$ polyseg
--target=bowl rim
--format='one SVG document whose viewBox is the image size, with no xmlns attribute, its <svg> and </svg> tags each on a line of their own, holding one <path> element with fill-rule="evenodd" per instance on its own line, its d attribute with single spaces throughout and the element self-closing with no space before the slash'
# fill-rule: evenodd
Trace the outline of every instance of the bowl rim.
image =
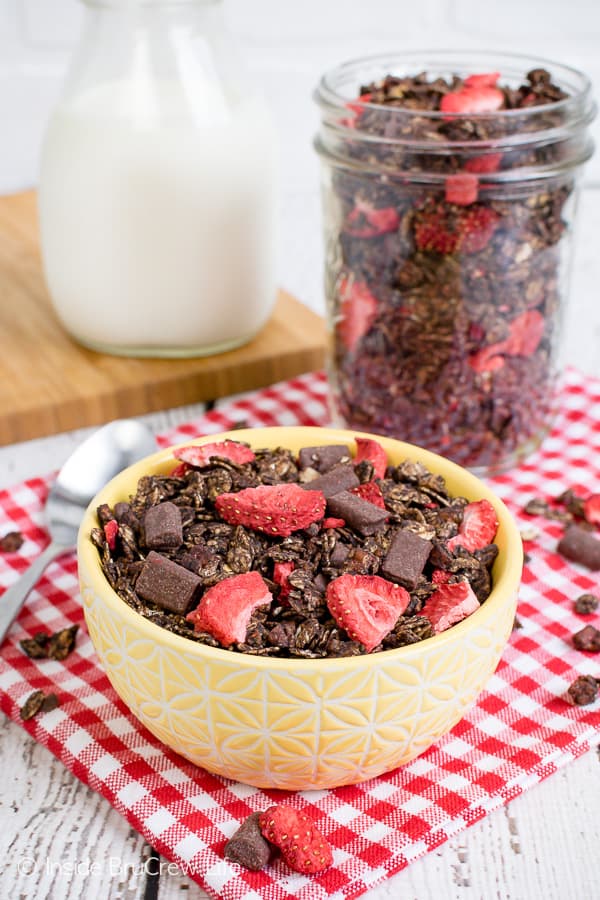
<svg viewBox="0 0 600 900">
<path fill-rule="evenodd" d="M 503 501 L 479 478 L 464 468 L 430 451 L 396 439 L 354 430 L 323 426 L 267 426 L 214 433 L 185 440 L 163 448 L 121 471 L 98 492 L 86 509 L 78 532 L 77 551 L 78 563 L 94 593 L 101 596 L 112 613 L 121 618 L 143 638 L 165 644 L 172 650 L 208 662 L 229 663 L 241 669 L 284 671 L 314 676 L 364 666 L 410 662 L 416 655 L 460 641 L 473 627 L 488 624 L 506 604 L 515 600 L 521 580 L 523 560 L 523 544 L 517 525 Z M 406 458 L 421 462 L 434 473 L 443 475 L 453 495 L 461 494 L 470 500 L 487 499 L 494 506 L 499 522 L 499 559 L 504 562 L 501 573 L 496 572 L 492 592 L 478 610 L 443 632 L 413 644 L 379 652 L 346 657 L 330 657 L 313 659 L 253 655 L 209 646 L 173 633 L 150 621 L 127 604 L 109 584 L 101 568 L 99 553 L 89 537 L 92 527 L 97 527 L 96 509 L 101 504 L 127 500 L 142 474 L 166 474 L 174 463 L 173 448 L 227 440 L 245 441 L 255 448 L 280 446 L 294 450 L 304 446 L 345 443 L 351 447 L 356 437 L 377 440 L 384 448 L 394 465 Z M 88 607 L 83 603 L 85 617 Z"/>
</svg>

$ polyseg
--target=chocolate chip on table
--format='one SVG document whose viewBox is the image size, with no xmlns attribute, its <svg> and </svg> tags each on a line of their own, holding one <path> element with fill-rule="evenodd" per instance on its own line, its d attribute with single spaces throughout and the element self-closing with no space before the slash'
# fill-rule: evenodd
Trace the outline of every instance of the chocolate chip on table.
<svg viewBox="0 0 600 900">
<path fill-rule="evenodd" d="M 264 868 L 268 864 L 272 854 L 272 847 L 264 837 L 260 829 L 259 822 L 260 812 L 251 813 L 225 845 L 224 854 L 225 858 L 240 864 L 254 871 L 258 871 Z"/>
<path fill-rule="evenodd" d="M 306 447 L 300 450 L 298 459 L 299 467 L 302 470 L 310 467 L 323 474 L 332 468 L 336 464 L 350 460 L 350 453 L 349 448 L 345 445 L 326 445 L 322 446 Z"/>
<path fill-rule="evenodd" d="M 383 576 L 410 590 L 415 588 L 427 561 L 432 547 L 432 542 L 406 529 L 396 530 L 388 551 L 382 563 L 381 572 Z"/>
<path fill-rule="evenodd" d="M 179 547 L 183 540 L 183 533 L 181 513 L 179 508 L 169 500 L 151 507 L 146 511 L 144 519 L 145 541 L 147 547 L 154 550 L 175 549 Z"/>
<path fill-rule="evenodd" d="M 29 658 L 36 659 L 52 659 L 60 661 L 64 660 L 74 649 L 79 626 L 77 624 L 60 630 L 52 635 L 42 632 L 36 633 L 33 638 L 20 640 L 20 647 Z"/>
<path fill-rule="evenodd" d="M 594 702 L 598 696 L 600 684 L 600 681 L 592 676 L 584 675 L 576 678 L 569 687 L 567 691 L 567 697 L 573 704 L 579 706 L 588 705 Z"/>
<path fill-rule="evenodd" d="M 0 552 L 12 553 L 18 551 L 22 545 L 24 541 L 22 534 L 18 531 L 10 531 L 0 538 Z"/>
<path fill-rule="evenodd" d="M 574 647 L 579 650 L 596 653 L 600 653 L 600 630 L 590 624 L 574 634 L 572 638 Z"/>
<path fill-rule="evenodd" d="M 577 525 L 570 525 L 559 542 L 557 548 L 558 552 L 568 559 L 595 571 L 600 569 L 600 541 L 589 531 Z"/>
<path fill-rule="evenodd" d="M 198 576 L 189 570 L 156 552 L 152 550 L 146 558 L 144 565 L 137 579 L 135 586 L 136 593 L 143 599 L 152 602 L 163 609 L 183 615 L 191 605 L 202 582 Z"/>
<path fill-rule="evenodd" d="M 320 475 L 312 480 L 301 485 L 305 490 L 320 490 L 326 498 L 330 498 L 344 491 L 349 491 L 352 487 L 357 487 L 360 483 L 352 465 L 344 464 L 337 464 L 330 469 L 324 474 Z"/>
<path fill-rule="evenodd" d="M 329 515 L 343 519 L 349 526 L 363 535 L 371 535 L 381 528 L 389 516 L 387 510 L 378 507 L 347 491 L 343 491 L 329 498 L 327 502 L 327 508 Z"/>
<path fill-rule="evenodd" d="M 574 611 L 581 615 L 588 615 L 597 610 L 600 602 L 598 597 L 590 593 L 584 593 L 574 600 Z"/>
</svg>

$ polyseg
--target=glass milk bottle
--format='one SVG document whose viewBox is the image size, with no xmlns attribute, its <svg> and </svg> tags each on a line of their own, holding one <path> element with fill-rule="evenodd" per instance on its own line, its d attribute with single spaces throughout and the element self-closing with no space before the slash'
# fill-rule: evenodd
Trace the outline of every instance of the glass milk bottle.
<svg viewBox="0 0 600 900">
<path fill-rule="evenodd" d="M 267 321 L 276 297 L 274 241 L 277 193 L 277 138 L 267 107 L 251 87 L 223 23 L 221 0 L 85 0 L 86 16 L 83 35 L 59 103 L 50 119 L 43 147 L 39 199 L 42 252 L 47 283 L 57 315 L 73 337 L 90 348 L 120 355 L 177 357 L 214 354 L 249 342 Z"/>
</svg>

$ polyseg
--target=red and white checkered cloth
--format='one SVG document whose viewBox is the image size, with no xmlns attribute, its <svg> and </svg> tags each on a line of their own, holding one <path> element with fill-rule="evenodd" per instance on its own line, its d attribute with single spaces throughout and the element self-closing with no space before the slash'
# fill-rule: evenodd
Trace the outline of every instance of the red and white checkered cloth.
<svg viewBox="0 0 600 900">
<path fill-rule="evenodd" d="M 569 637 L 585 623 L 571 608 L 579 593 L 598 590 L 598 580 L 579 567 L 569 564 L 554 552 L 561 526 L 545 520 L 533 520 L 541 534 L 526 547 L 530 555 L 524 574 L 518 613 L 523 628 L 515 630 L 496 672 L 470 712 L 445 738 L 415 761 L 387 775 L 353 787 L 293 794 L 256 789 L 211 775 L 176 756 L 148 733 L 116 696 L 100 667 L 84 627 L 78 637 L 76 649 L 64 662 L 29 660 L 18 647 L 18 640 L 42 630 L 53 631 L 82 620 L 74 554 L 52 564 L 32 594 L 0 653 L 0 702 L 2 709 L 56 755 L 77 777 L 107 798 L 146 839 L 215 897 L 279 900 L 290 898 L 347 898 L 359 895 L 589 749 L 600 733 L 600 701 L 579 709 L 564 702 L 564 693 L 577 674 L 600 675 L 598 657 L 574 650 Z M 492 481 L 517 517 L 531 524 L 519 511 L 530 496 L 555 496 L 570 486 L 582 492 L 600 492 L 600 382 L 569 370 L 562 389 L 560 416 L 542 448 L 522 466 Z M 280 800 L 308 810 L 334 847 L 334 866 L 315 878 L 292 873 L 280 862 L 257 874 L 222 859 L 223 844 L 249 813 Z M 251 426 L 283 424 L 326 424 L 328 419 L 325 376 L 309 375 L 224 403 L 197 421 L 161 436 L 162 445 L 225 429 L 243 419 Z M 0 535 L 17 528 L 27 539 L 18 554 L 0 554 L 0 586 L 7 588 L 46 544 L 42 512 L 49 479 L 36 478 L 0 493 Z M 61 707 L 21 724 L 18 710 L 30 692 L 39 688 L 59 693 Z M 585 618 L 598 624 L 600 613 Z"/>
</svg>

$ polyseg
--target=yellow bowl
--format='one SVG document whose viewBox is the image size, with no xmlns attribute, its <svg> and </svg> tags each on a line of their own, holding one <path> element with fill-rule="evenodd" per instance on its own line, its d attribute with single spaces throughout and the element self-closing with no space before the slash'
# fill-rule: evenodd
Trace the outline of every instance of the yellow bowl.
<svg viewBox="0 0 600 900">
<path fill-rule="evenodd" d="M 117 694 L 157 738 L 189 760 L 213 773 L 260 787 L 291 789 L 321 789 L 360 782 L 391 770 L 417 757 L 454 726 L 494 672 L 512 629 L 522 566 L 522 541 L 511 515 L 496 495 L 476 477 L 447 460 L 409 444 L 377 436 L 393 465 L 406 458 L 420 462 L 445 478 L 450 493 L 473 499 L 487 498 L 495 507 L 499 521 L 493 591 L 479 610 L 449 630 L 416 644 L 365 656 L 313 660 L 258 657 L 205 646 L 182 638 L 148 621 L 127 605 L 109 586 L 90 538 L 97 505 L 128 499 L 143 474 L 168 472 L 174 467 L 172 448 L 162 450 L 120 473 L 93 500 L 84 517 L 78 540 L 79 572 L 86 624 L 101 662 Z M 199 444 L 229 437 L 259 447 L 284 446 L 296 451 L 304 446 L 353 442 L 357 432 L 326 428 L 282 427 L 242 430 L 185 442 Z"/>
</svg>

